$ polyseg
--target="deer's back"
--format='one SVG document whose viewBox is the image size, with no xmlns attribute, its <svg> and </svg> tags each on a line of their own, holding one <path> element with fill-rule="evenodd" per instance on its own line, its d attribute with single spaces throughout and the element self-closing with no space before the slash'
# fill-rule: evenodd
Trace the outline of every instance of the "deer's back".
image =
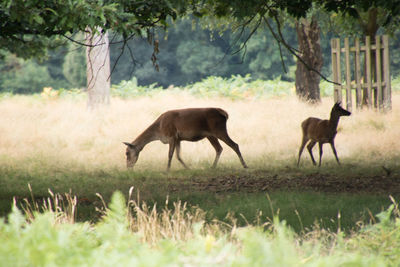
<svg viewBox="0 0 400 267">
<path fill-rule="evenodd" d="M 303 121 L 301 125 L 302 126 L 303 134 L 304 135 L 308 138 L 315 141 L 320 142 L 330 142 L 331 139 L 336 135 L 336 131 L 331 131 L 328 120 L 324 120 L 317 118 L 313 117 L 309 117 L 309 118 Z"/>
<path fill-rule="evenodd" d="M 167 136 L 176 136 L 182 140 L 196 141 L 211 135 L 217 130 L 226 129 L 226 122 L 229 115 L 224 110 L 217 108 L 191 108 L 187 109 L 171 110 L 162 114 L 159 118 L 160 130 Z"/>
</svg>

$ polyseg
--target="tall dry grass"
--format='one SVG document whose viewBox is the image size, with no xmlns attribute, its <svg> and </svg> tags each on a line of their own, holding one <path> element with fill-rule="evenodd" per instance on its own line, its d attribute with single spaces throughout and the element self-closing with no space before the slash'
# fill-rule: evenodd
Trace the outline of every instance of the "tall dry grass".
<svg viewBox="0 0 400 267">
<path fill-rule="evenodd" d="M 333 102 L 331 98 L 324 98 L 321 105 L 312 106 L 299 102 L 295 97 L 237 101 L 225 99 L 216 99 L 196 98 L 184 93 L 166 91 L 155 97 L 142 97 L 126 100 L 114 98 L 109 107 L 95 112 L 88 111 L 84 100 L 61 99 L 48 100 L 27 96 L 16 96 L 0 101 L 0 160 L 2 165 L 13 164 L 37 164 L 33 159 L 42 158 L 54 165 L 62 167 L 71 162 L 82 166 L 108 168 L 125 168 L 124 141 L 131 141 L 158 117 L 163 112 L 170 109 L 193 107 L 220 107 L 229 112 L 228 131 L 232 139 L 238 143 L 245 159 L 250 166 L 263 166 L 277 164 L 295 165 L 301 134 L 300 123 L 309 116 L 328 118 Z M 339 124 L 339 132 L 336 138 L 336 146 L 339 157 L 344 164 L 349 161 L 376 160 L 383 161 L 400 157 L 400 95 L 396 93 L 393 97 L 393 111 L 387 114 L 382 114 L 370 110 L 356 111 L 349 117 L 342 118 Z M 195 143 L 185 142 L 182 146 L 182 156 L 192 168 L 201 168 L 211 165 L 215 155 L 215 151 L 206 139 Z M 162 170 L 166 168 L 168 146 L 154 141 L 144 148 L 135 168 Z M 236 155 L 229 147 L 223 144 L 224 150 L 219 164 L 241 167 Z M 327 145 L 324 151 L 323 163 L 334 162 L 333 154 Z M 302 164 L 310 164 L 309 156 L 303 153 Z M 182 168 L 174 158 L 173 168 Z"/>
</svg>

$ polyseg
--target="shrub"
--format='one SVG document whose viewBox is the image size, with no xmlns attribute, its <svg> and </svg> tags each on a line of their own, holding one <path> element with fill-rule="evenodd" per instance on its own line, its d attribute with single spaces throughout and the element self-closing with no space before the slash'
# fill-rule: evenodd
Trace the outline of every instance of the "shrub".
<svg viewBox="0 0 400 267">
<path fill-rule="evenodd" d="M 6 62 L 12 70 L 4 71 L 3 70 L 1 82 L 1 87 L 3 91 L 10 92 L 18 94 L 28 94 L 41 92 L 43 88 L 49 85 L 52 81 L 49 73 L 46 67 L 40 66 L 32 60 L 29 60 L 22 64 L 24 60 L 15 58 L 11 55 L 7 57 Z"/>
</svg>

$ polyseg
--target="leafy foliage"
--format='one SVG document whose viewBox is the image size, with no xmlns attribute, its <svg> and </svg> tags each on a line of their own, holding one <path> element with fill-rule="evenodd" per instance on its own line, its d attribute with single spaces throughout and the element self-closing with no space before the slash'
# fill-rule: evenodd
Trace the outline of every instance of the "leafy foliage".
<svg viewBox="0 0 400 267">
<path fill-rule="evenodd" d="M 0 87 L 6 89 L 3 91 L 6 91 L 18 94 L 31 93 L 39 92 L 46 86 L 52 83 L 52 80 L 49 73 L 47 68 L 44 66 L 39 66 L 35 61 L 31 60 L 26 61 L 19 59 L 12 55 L 9 55 L 5 60 L 5 62 L 0 63 L 1 71 L 3 75 L 2 79 L 0 81 Z"/>
<path fill-rule="evenodd" d="M 117 96 L 123 98 L 133 97 L 140 96 L 153 95 L 161 92 L 164 89 L 161 87 L 157 87 L 155 83 L 149 86 L 139 86 L 136 78 L 133 78 L 129 81 L 123 81 L 119 84 L 117 85 L 113 85 L 111 93 L 113 96 Z"/>
<path fill-rule="evenodd" d="M 212 229 L 200 221 L 188 230 L 193 234 L 187 239 L 158 238 L 152 243 L 146 242 L 135 228 L 128 229 L 128 223 L 133 217 L 128 218 L 126 205 L 121 193 L 114 193 L 110 206 L 102 221 L 94 225 L 86 223 L 61 223 L 56 221 L 56 214 L 51 212 L 37 215 L 31 223 L 27 223 L 22 213 L 14 207 L 8 218 L 8 224 L 4 219 L 0 221 L 0 255 L 4 265 L 34 266 L 105 265 L 138 265 L 151 266 L 174 265 L 263 266 L 267 265 L 280 266 L 309 266 L 322 265 L 326 266 L 353 265 L 365 266 L 396 265 L 400 262 L 399 250 L 400 244 L 399 210 L 393 206 L 378 215 L 382 222 L 367 225 L 347 237 L 340 232 L 334 233 L 317 228 L 305 235 L 297 235 L 282 221 L 275 217 L 273 222 L 269 227 L 251 226 L 236 228 L 234 224 L 228 232 L 222 224 L 215 223 Z M 154 210 L 144 211 L 136 217 L 159 217 L 164 216 Z M 153 221 L 153 229 L 161 232 L 170 230 L 157 221 Z M 175 222 L 183 225 L 190 222 L 190 216 L 175 217 Z"/>
<path fill-rule="evenodd" d="M 46 53 L 46 49 L 55 45 L 56 38 L 61 36 L 69 38 L 73 34 L 89 28 L 93 31 L 110 30 L 122 36 L 125 44 L 133 35 L 146 36 L 151 42 L 154 35 L 154 28 L 159 27 L 168 28 L 168 18 L 175 19 L 190 13 L 198 17 L 212 17 L 224 18 L 228 17 L 241 23 L 245 26 L 251 26 L 250 22 L 260 20 L 265 17 L 275 19 L 278 13 L 284 11 L 295 18 L 304 17 L 314 4 L 321 6 L 324 10 L 347 14 L 357 18 L 357 8 L 366 9 L 371 6 L 381 7 L 387 11 L 385 24 L 397 19 L 400 11 L 397 7 L 397 1 L 389 1 L 375 0 L 366 2 L 357 0 L 351 1 L 338 1 L 334 0 L 326 1 L 314 0 L 278 1 L 274 0 L 270 1 L 253 0 L 245 2 L 237 0 L 233 1 L 220 0 L 216 1 L 198 1 L 194 0 L 188 1 L 177 0 L 161 1 L 127 1 L 123 0 L 113 1 L 61 1 L 55 0 L 38 2 L 33 0 L 28 1 L 22 0 L 0 1 L 0 21 L 5 22 L 0 25 L 0 47 L 23 57 L 42 56 Z"/>
<path fill-rule="evenodd" d="M 124 99 L 147 96 L 161 96 L 165 93 L 170 92 L 175 92 L 179 93 L 186 92 L 194 96 L 209 98 L 220 97 L 234 100 L 251 99 L 257 99 L 288 96 L 294 94 L 294 85 L 290 82 L 282 81 L 279 76 L 273 80 L 255 80 L 249 75 L 242 76 L 240 75 L 233 75 L 229 78 L 225 78 L 216 76 L 210 76 L 198 82 L 184 86 L 171 86 L 166 89 L 154 83 L 147 86 L 139 85 L 137 80 L 134 76 L 131 80 L 126 81 L 124 80 L 117 84 L 112 85 L 111 92 L 112 96 L 119 97 Z M 42 87 L 41 96 L 46 99 L 50 99 L 59 97 L 68 98 L 77 98 L 81 99 L 85 98 L 85 91 L 79 88 L 69 89 L 62 88 L 55 90 L 51 87 L 46 86 L 49 82 L 45 82 Z M 332 84 L 322 80 L 320 83 L 321 96 L 325 97 L 333 95 Z M 392 91 L 399 91 L 400 77 L 392 80 Z M 1 95 L 0 99 L 12 96 L 15 93 L 20 93 L 17 87 L 16 91 L 11 90 Z M 19 89 L 31 93 L 30 83 L 23 83 L 27 85 L 26 89 Z M 9 83 L 7 79 L 2 83 Z"/>
<path fill-rule="evenodd" d="M 204 97 L 227 97 L 233 99 L 257 98 L 289 95 L 291 92 L 292 83 L 281 81 L 278 79 L 271 81 L 265 81 L 259 80 L 251 81 L 250 75 L 242 76 L 238 75 L 227 79 L 212 76 L 205 79 L 201 82 L 190 85 L 185 89 L 193 94 Z"/>
<path fill-rule="evenodd" d="M 113 34 L 111 50 L 111 65 L 117 64 L 112 76 L 112 83 L 117 84 L 124 80 L 131 80 L 134 76 L 140 85 L 157 84 L 166 88 L 171 85 L 180 86 L 199 81 L 209 76 L 220 76 L 226 78 L 236 75 L 244 76 L 250 72 L 254 79 L 274 79 L 279 76 L 284 80 L 293 81 L 295 65 L 293 56 L 284 48 L 281 54 L 289 73 L 283 73 L 279 48 L 268 28 L 262 23 L 255 33 L 251 34 L 258 18 L 255 14 L 270 16 L 278 14 L 281 21 L 287 22 L 281 30 L 284 38 L 290 46 L 296 47 L 294 30 L 290 27 L 294 19 L 282 12 L 290 2 L 282 1 L 266 5 L 265 1 L 252 1 L 252 6 L 245 6 L 239 1 L 228 2 L 222 1 L 196 3 L 196 5 L 178 1 L 146 1 L 146 3 L 135 1 L 102 2 L 72 1 L 60 4 L 56 1 L 47 1 L 31 9 L 21 9 L 25 6 L 34 7 L 32 1 L 3 1 L 0 5 L 0 14 L 8 22 L 2 26 L 9 28 L 0 34 L 0 44 L 4 41 L 2 57 L 8 57 L 4 50 L 13 52 L 22 57 L 41 56 L 44 61 L 34 63 L 46 67 L 51 79 L 46 85 L 35 82 L 30 88 L 16 90 L 15 87 L 26 88 L 25 84 L 17 84 L 25 81 L 18 79 L 12 82 L 12 88 L 7 88 L 0 83 L 0 91 L 10 91 L 28 93 L 40 91 L 45 86 L 56 88 L 71 88 L 84 86 L 84 71 L 82 51 L 72 49 L 67 55 L 66 50 L 71 49 L 64 43 L 68 40 L 59 36 L 65 36 L 81 43 L 83 39 L 74 34 L 80 30 L 85 30 L 84 23 L 92 27 L 100 23 Z M 295 17 L 301 16 L 312 2 L 319 4 L 319 21 L 324 21 L 326 28 L 335 21 L 335 30 L 346 26 L 353 34 L 356 20 L 345 12 L 351 9 L 364 7 L 360 1 L 347 1 L 343 3 L 328 0 L 325 4 L 318 1 L 299 1 L 299 5 L 303 4 L 302 9 L 286 10 Z M 324 64 L 322 72 L 327 78 L 331 74 L 329 39 L 333 33 L 328 33 L 322 36 L 321 43 L 324 55 Z M 395 25 L 396 19 L 392 15 L 398 11 L 387 11 L 393 1 L 384 2 L 371 1 L 388 12 L 379 19 L 381 24 L 392 16 L 391 25 Z M 150 59 L 153 52 L 151 46 L 158 39 L 160 52 L 156 57 L 160 72 L 156 71 Z M 0 67 L 0 81 L 16 75 L 11 73 L 18 70 Z M 22 22 L 29 29 L 17 38 L 15 32 L 21 29 Z M 62 44 L 61 48 L 56 51 L 46 52 L 47 47 L 53 48 Z M 392 53 L 391 60 L 396 67 L 398 62 L 396 54 Z M 330 18 L 321 11 L 328 10 L 335 12 Z M 391 43 L 392 51 L 396 51 L 398 40 Z M 52 27 L 59 24 L 58 32 L 53 32 Z M 191 17 L 179 18 L 186 13 L 192 13 Z M 85 19 L 80 12 L 89 12 Z M 392 68 L 392 72 L 397 76 L 397 68 Z M 53 23 L 43 26 L 48 19 Z M 244 23 L 252 17 L 252 23 Z M 217 14 L 224 17 L 216 19 Z M 66 8 L 59 12 L 57 8 Z M 59 14 L 66 15 L 60 18 Z M 206 28 L 202 30 L 199 25 Z M 240 52 L 233 54 L 241 48 Z M 344 18 L 341 14 L 347 14 Z M 201 17 L 200 23 L 197 17 Z"/>
<path fill-rule="evenodd" d="M 15 1 L 0 1 L 0 20 L 4 22 L 0 27 L 0 47 L 24 57 L 38 56 L 42 56 L 46 53 L 46 49 L 52 45 L 58 36 L 62 36 L 67 37 L 72 34 L 83 31 L 87 28 L 97 31 L 100 29 L 111 30 L 123 36 L 125 40 L 136 34 L 142 35 L 153 27 L 162 26 L 166 26 L 166 21 L 167 17 L 177 18 L 178 13 L 185 11 L 185 2 L 180 0 L 172 1 L 126 1 L 122 0 L 118 1 L 60 1 L 56 0 L 48 1 L 30 1 L 19 0 Z"/>
<path fill-rule="evenodd" d="M 171 91 L 172 90 L 189 92 L 191 94 L 196 96 L 213 98 L 214 97 L 226 97 L 232 99 L 256 99 L 266 97 L 285 96 L 291 94 L 293 84 L 279 80 L 279 78 L 271 81 L 252 80 L 250 75 L 243 76 L 237 75 L 227 79 L 225 78 L 213 76 L 206 78 L 199 82 L 183 87 L 171 87 L 165 90 Z M 137 84 L 137 80 L 135 78 L 130 81 L 123 81 L 118 85 L 112 86 L 112 95 L 124 98 L 158 94 L 164 90 L 162 87 L 158 87 L 154 84 L 148 87 L 140 86 Z"/>
</svg>

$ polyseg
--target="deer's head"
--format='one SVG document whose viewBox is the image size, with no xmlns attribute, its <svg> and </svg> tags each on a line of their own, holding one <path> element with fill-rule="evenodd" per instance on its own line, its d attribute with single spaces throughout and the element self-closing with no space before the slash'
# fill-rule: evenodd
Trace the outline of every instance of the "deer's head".
<svg viewBox="0 0 400 267">
<path fill-rule="evenodd" d="M 332 109 L 332 113 L 334 113 L 338 115 L 339 116 L 350 116 L 351 114 L 352 113 L 346 110 L 341 107 L 341 102 L 336 102 Z"/>
<path fill-rule="evenodd" d="M 127 146 L 126 151 L 126 160 L 127 168 L 133 168 L 133 167 L 137 161 L 139 156 L 139 152 L 140 152 L 133 144 L 126 142 L 122 142 Z"/>
</svg>

